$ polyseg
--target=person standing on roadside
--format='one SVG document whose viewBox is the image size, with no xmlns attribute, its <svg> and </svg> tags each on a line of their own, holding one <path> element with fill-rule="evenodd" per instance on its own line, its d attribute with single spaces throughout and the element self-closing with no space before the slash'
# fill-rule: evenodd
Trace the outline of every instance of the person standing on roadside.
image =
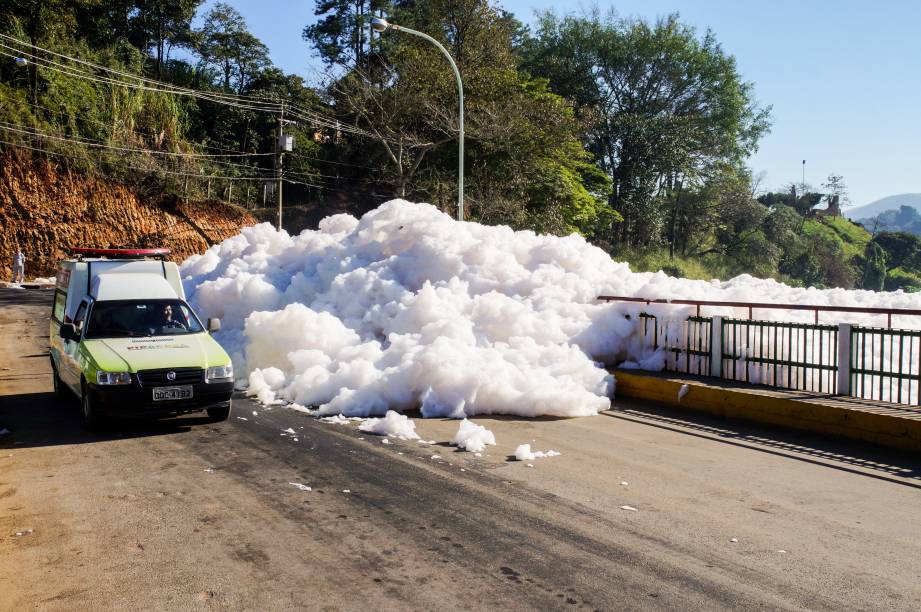
<svg viewBox="0 0 921 612">
<path fill-rule="evenodd" d="M 25 256 L 17 245 L 13 255 L 13 283 L 20 283 L 24 282 L 24 274 Z"/>
</svg>

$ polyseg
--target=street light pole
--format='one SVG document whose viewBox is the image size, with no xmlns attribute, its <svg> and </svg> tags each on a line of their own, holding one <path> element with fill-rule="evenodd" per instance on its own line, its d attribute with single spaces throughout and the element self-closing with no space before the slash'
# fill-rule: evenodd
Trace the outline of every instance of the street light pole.
<svg viewBox="0 0 921 612">
<path fill-rule="evenodd" d="M 444 55 L 448 60 L 453 70 L 456 80 L 459 99 L 459 133 L 458 154 L 459 158 L 458 165 L 458 197 L 457 220 L 464 221 L 464 104 L 462 79 L 458 68 L 453 58 L 441 43 L 434 38 L 422 32 L 406 27 L 390 23 L 386 19 L 374 18 L 371 22 L 371 28 L 375 31 L 382 33 L 389 28 L 418 36 L 434 44 Z"/>
</svg>

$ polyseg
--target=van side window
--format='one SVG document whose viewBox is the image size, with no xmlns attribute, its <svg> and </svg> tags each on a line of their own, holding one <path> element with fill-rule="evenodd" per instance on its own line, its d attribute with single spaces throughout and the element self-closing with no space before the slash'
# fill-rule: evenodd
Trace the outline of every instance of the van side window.
<svg viewBox="0 0 921 612">
<path fill-rule="evenodd" d="M 74 323 L 78 330 L 80 329 L 83 322 L 85 318 L 87 310 L 87 302 L 82 302 L 79 307 L 74 317 Z"/>
<path fill-rule="evenodd" d="M 66 293 L 58 289 L 55 293 L 53 311 L 52 315 L 54 320 L 59 323 L 63 322 L 66 303 Z"/>
</svg>

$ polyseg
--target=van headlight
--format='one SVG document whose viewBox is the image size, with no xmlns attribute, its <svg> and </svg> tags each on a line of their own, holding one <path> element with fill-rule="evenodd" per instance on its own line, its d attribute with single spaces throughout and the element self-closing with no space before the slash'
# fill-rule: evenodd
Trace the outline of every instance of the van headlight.
<svg viewBox="0 0 921 612">
<path fill-rule="evenodd" d="M 205 383 L 215 382 L 233 381 L 233 368 L 232 364 L 227 364 L 229 365 L 209 367 L 206 372 Z"/>
<path fill-rule="evenodd" d="M 97 371 L 96 376 L 98 386 L 99 385 L 130 385 L 132 381 L 130 372 L 119 372 Z"/>
</svg>

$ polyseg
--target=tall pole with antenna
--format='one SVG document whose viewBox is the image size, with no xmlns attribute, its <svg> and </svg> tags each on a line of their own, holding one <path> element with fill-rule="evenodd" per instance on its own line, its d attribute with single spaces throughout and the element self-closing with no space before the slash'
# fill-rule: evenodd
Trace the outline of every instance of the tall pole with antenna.
<svg viewBox="0 0 921 612">
<path fill-rule="evenodd" d="M 282 147 L 282 141 L 284 134 L 284 116 L 285 104 L 282 100 L 280 113 L 278 121 L 278 134 L 275 145 L 276 149 L 277 195 L 278 212 L 277 227 L 278 231 L 282 231 L 283 209 L 282 182 L 282 174 L 284 147 Z"/>
<path fill-rule="evenodd" d="M 801 184 L 803 193 L 804 195 L 806 190 L 805 181 L 805 172 L 806 162 L 805 158 L 802 162 L 802 182 Z"/>
</svg>

